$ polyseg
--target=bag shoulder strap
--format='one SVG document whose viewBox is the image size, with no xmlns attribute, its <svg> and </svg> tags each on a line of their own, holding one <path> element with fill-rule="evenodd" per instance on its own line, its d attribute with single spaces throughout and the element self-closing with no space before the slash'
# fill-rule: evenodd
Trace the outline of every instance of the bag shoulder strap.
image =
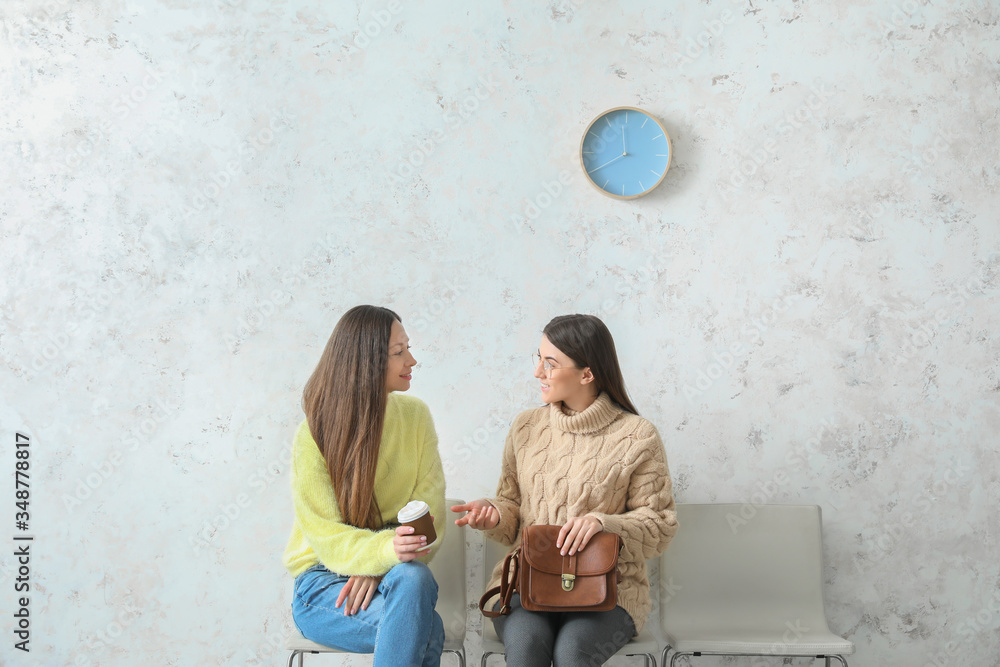
<svg viewBox="0 0 1000 667">
<path fill-rule="evenodd" d="M 499 586 L 490 589 L 484 593 L 479 602 L 480 610 L 486 618 L 496 618 L 510 613 L 510 601 L 516 587 L 519 570 L 519 557 L 520 547 L 511 552 L 505 559 Z M 501 598 L 501 607 L 499 611 L 486 610 L 485 606 L 489 599 L 499 593 Z M 513 576 L 509 576 L 511 572 L 511 565 L 513 561 Z"/>
</svg>

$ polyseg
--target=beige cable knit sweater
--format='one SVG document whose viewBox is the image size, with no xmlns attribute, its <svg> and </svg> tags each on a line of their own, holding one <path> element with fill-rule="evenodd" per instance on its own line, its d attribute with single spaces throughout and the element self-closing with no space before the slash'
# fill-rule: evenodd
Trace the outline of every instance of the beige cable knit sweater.
<svg viewBox="0 0 1000 667">
<path fill-rule="evenodd" d="M 618 602 L 630 615 L 639 633 L 652 609 L 646 561 L 664 552 L 678 528 L 667 461 L 660 435 L 649 421 L 620 409 L 605 392 L 586 410 L 576 413 L 559 403 L 525 411 L 515 418 L 504 447 L 501 475 L 496 497 L 488 499 L 499 509 L 500 521 L 496 528 L 485 532 L 487 537 L 509 546 L 519 544 L 521 526 L 543 524 L 562 525 L 570 518 L 589 514 L 601 520 L 605 531 L 616 533 L 624 540 L 618 568 L 623 577 L 618 589 Z M 502 562 L 494 570 L 488 588 L 499 585 Z"/>
</svg>

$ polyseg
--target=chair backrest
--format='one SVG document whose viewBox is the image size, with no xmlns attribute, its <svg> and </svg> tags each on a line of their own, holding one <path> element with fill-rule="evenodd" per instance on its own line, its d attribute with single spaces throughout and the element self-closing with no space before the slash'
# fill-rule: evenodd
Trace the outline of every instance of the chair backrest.
<svg viewBox="0 0 1000 667">
<path fill-rule="evenodd" d="M 780 624 L 799 619 L 814 629 L 827 629 L 823 603 L 823 583 L 821 509 L 814 505 L 676 504 L 679 531 L 660 559 L 659 590 L 661 625 L 666 633 L 673 622 L 688 623 L 694 619 L 707 618 L 731 628 L 755 627 L 765 614 Z"/>
<path fill-rule="evenodd" d="M 464 504 L 462 499 L 446 499 L 447 518 L 445 523 L 444 540 L 429 566 L 438 584 L 438 601 L 435 609 L 441 617 L 449 637 L 464 637 L 466 622 L 465 533 L 464 527 L 455 526 L 454 521 L 461 515 L 450 512 L 450 506 Z"/>
<path fill-rule="evenodd" d="M 512 547 L 505 546 L 498 542 L 485 538 L 484 563 L 484 584 L 488 583 L 491 577 L 494 567 L 506 557 Z"/>
</svg>

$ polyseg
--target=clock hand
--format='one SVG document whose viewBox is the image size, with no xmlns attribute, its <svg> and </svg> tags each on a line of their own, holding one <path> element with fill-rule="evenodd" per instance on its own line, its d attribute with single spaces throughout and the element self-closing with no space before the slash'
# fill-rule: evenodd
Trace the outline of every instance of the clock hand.
<svg viewBox="0 0 1000 667">
<path fill-rule="evenodd" d="M 625 130 L 624 126 L 622 126 L 623 148 L 623 155 L 627 155 L 626 141 L 625 136 Z"/>
<path fill-rule="evenodd" d="M 626 156 L 624 152 L 623 154 L 616 157 L 602 165 L 599 166 L 592 169 L 587 172 L 588 174 L 598 170 Z"/>
</svg>

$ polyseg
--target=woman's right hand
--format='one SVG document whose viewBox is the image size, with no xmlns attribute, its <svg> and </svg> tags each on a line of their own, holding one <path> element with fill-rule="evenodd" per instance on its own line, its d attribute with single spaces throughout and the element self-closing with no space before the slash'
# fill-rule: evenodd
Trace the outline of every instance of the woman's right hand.
<svg viewBox="0 0 1000 667">
<path fill-rule="evenodd" d="M 348 581 L 342 589 L 335 602 L 336 609 L 346 602 L 344 609 L 345 616 L 356 614 L 359 609 L 367 610 L 372 598 L 377 591 L 383 576 L 351 576 Z"/>
<path fill-rule="evenodd" d="M 402 562 L 408 562 L 414 560 L 419 557 L 429 554 L 430 550 L 427 546 L 427 540 L 426 536 L 420 535 L 413 535 L 414 528 L 410 526 L 400 526 L 395 529 L 395 535 L 393 539 L 393 545 L 397 558 Z"/>
<path fill-rule="evenodd" d="M 467 512 L 467 514 L 456 520 L 455 524 L 459 526 L 467 525 L 473 528 L 484 530 L 488 530 L 496 527 L 499 522 L 499 511 L 488 501 L 484 499 L 479 499 L 464 504 L 452 506 L 450 511 L 457 512 Z"/>
</svg>

